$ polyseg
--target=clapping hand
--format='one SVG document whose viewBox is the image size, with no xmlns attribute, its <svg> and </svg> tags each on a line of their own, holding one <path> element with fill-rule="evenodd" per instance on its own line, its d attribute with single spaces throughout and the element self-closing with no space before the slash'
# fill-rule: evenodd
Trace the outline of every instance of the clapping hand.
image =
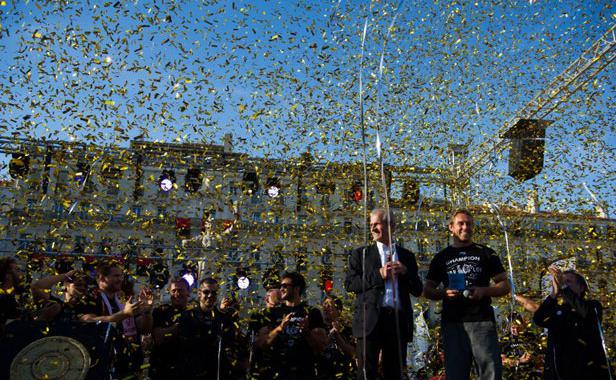
<svg viewBox="0 0 616 380">
<path fill-rule="evenodd" d="M 146 313 L 151 312 L 154 306 L 154 299 L 152 291 L 147 287 L 143 287 L 140 291 L 138 298 L 138 302 L 140 302 L 142 306 L 141 311 L 142 313 Z"/>
<path fill-rule="evenodd" d="M 563 275 L 559 268 L 553 265 L 552 265 L 548 267 L 549 274 L 550 273 L 551 274 L 551 278 L 553 289 L 551 296 L 555 298 L 557 294 L 558 294 L 563 283 Z"/>
<path fill-rule="evenodd" d="M 129 297 L 124 306 L 123 312 L 127 315 L 132 317 L 137 315 L 141 313 L 142 312 L 143 304 L 139 301 L 135 302 L 131 302 L 133 301 L 133 296 Z"/>
</svg>

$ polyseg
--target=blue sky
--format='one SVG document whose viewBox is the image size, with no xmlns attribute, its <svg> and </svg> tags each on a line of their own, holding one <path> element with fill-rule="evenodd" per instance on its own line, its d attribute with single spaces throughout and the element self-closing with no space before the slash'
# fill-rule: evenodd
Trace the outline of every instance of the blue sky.
<svg viewBox="0 0 616 380">
<path fill-rule="evenodd" d="M 362 29 L 369 2 L 337 1 L 261 1 L 153 2 L 149 1 L 44 3 L 7 1 L 1 8 L 0 52 L 4 69 L 0 73 L 1 94 L 0 134 L 76 140 L 101 144 L 112 143 L 127 146 L 129 139 L 142 134 L 151 140 L 221 142 L 223 133 L 233 132 L 237 150 L 261 156 L 290 157 L 308 149 L 321 160 L 358 160 L 361 149 L 358 97 Z M 446 167 L 446 148 L 449 143 L 468 142 L 472 147 L 495 133 L 522 105 L 573 61 L 615 22 L 616 12 L 610 2 L 547 1 L 461 2 L 454 1 L 406 2 L 397 10 L 398 1 L 372 2 L 364 54 L 366 125 L 372 147 L 377 123 L 383 132 L 386 162 L 403 165 Z M 479 201 L 522 205 L 529 190 L 537 187 L 546 209 L 588 210 L 592 208 L 580 183 L 584 182 L 614 209 L 614 78 L 613 64 L 553 114 L 555 124 L 547 131 L 545 169 L 540 176 L 521 185 L 506 176 L 506 156 L 496 157 L 472 182 L 472 195 Z M 395 12 L 400 12 L 385 51 L 385 73 L 378 84 L 378 64 L 388 27 Z"/>
</svg>

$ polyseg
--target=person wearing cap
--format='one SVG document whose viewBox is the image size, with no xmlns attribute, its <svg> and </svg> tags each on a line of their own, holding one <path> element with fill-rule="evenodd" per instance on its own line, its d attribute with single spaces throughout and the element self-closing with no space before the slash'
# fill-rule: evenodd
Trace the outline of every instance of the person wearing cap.
<svg viewBox="0 0 616 380">
<path fill-rule="evenodd" d="M 454 212 L 449 223 L 449 230 L 453 237 L 453 243 L 435 255 L 430 264 L 424 289 L 424 297 L 433 300 L 443 300 L 441 321 L 446 375 L 447 380 L 469 380 L 473 358 L 477 366 L 479 380 L 502 379 L 502 365 L 494 312 L 491 306 L 491 298 L 504 296 L 510 293 L 510 284 L 501 261 L 495 251 L 486 246 L 474 243 L 472 237 L 474 220 L 469 211 L 461 209 Z M 436 288 L 442 283 L 444 288 Z"/>
</svg>

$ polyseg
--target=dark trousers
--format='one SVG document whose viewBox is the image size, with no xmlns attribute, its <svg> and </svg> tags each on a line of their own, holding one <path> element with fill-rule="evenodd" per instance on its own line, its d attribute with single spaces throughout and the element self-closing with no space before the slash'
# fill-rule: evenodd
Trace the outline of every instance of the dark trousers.
<svg viewBox="0 0 616 380">
<path fill-rule="evenodd" d="M 366 355 L 365 376 L 364 375 L 364 369 L 362 364 L 364 344 L 363 339 L 359 338 L 356 346 L 359 363 L 357 375 L 357 380 L 376 380 L 378 372 L 379 356 L 382 349 L 382 363 L 383 379 L 388 380 L 398 380 L 403 379 L 403 374 L 406 370 L 407 336 L 405 322 L 399 319 L 398 328 L 396 322 L 396 313 L 394 309 L 386 308 L 381 308 L 377 325 L 371 333 L 366 337 L 365 344 Z"/>
</svg>

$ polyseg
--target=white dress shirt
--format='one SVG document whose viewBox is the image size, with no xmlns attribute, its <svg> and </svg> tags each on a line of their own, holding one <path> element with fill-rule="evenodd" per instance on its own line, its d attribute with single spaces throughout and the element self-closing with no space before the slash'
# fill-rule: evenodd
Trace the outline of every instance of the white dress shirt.
<svg viewBox="0 0 616 380">
<path fill-rule="evenodd" d="M 394 304 L 394 292 L 395 291 L 396 296 L 399 294 L 397 280 L 395 284 L 391 277 L 385 281 L 385 290 L 383 299 L 382 306 L 387 307 L 398 308 L 399 302 L 398 298 L 396 301 Z M 381 261 L 381 265 L 384 266 L 386 262 L 399 261 L 396 249 L 395 243 L 391 244 L 391 249 L 393 252 L 390 256 L 390 247 L 380 242 L 376 242 L 377 247 L 380 257 Z"/>
</svg>

